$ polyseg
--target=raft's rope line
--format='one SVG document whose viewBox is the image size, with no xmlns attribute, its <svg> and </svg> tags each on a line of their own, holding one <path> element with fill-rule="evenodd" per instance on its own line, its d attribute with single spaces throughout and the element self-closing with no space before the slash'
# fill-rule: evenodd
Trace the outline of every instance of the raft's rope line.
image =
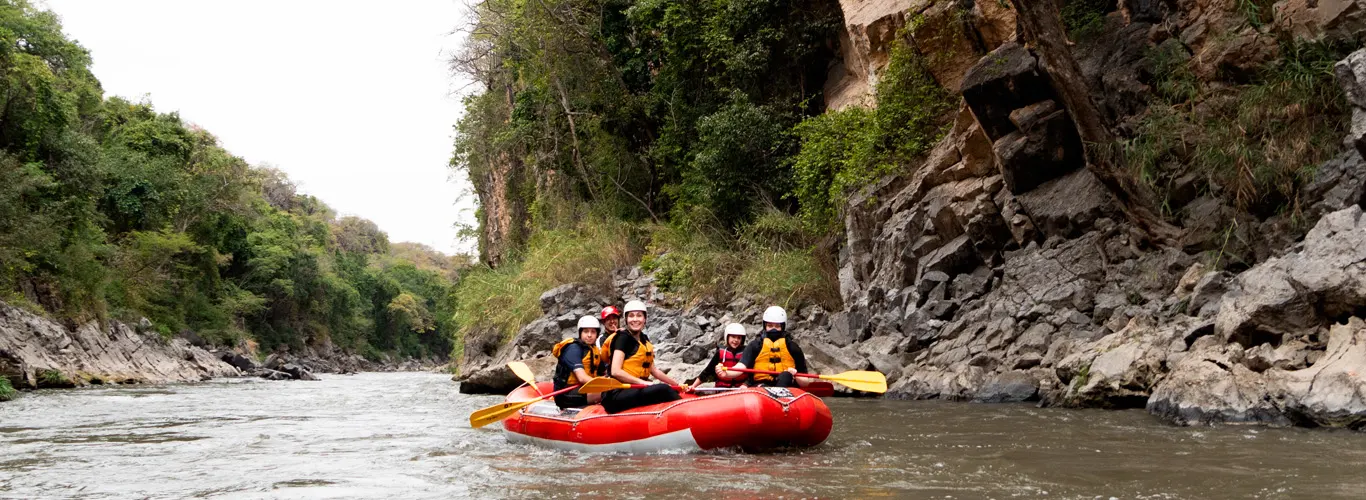
<svg viewBox="0 0 1366 500">
<path fill-rule="evenodd" d="M 627 412 L 614 414 L 596 415 L 586 417 L 579 419 L 569 419 L 565 418 L 531 414 L 527 414 L 527 408 L 520 410 L 523 417 L 536 417 L 551 420 L 555 420 L 573 423 L 584 422 L 592 419 L 636 415 L 659 415 L 679 405 L 706 399 L 753 393 L 761 394 L 786 407 L 805 397 L 816 397 L 806 392 L 795 397 L 786 404 L 766 391 L 758 390 L 750 391 L 736 391 L 677 401 L 660 410 L 651 412 Z"/>
</svg>

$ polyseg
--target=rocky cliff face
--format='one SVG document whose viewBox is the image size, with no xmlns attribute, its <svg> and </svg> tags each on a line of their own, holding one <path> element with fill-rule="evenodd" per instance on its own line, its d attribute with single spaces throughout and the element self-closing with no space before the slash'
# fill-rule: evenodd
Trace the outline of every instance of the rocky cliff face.
<svg viewBox="0 0 1366 500">
<path fill-rule="evenodd" d="M 1354 53 L 1335 68 L 1355 115 L 1346 151 L 1318 168 L 1303 190 L 1298 223 L 1285 214 L 1259 218 L 1231 209 L 1215 196 L 1194 191 L 1178 201 L 1186 240 L 1176 247 L 1154 248 L 1127 222 L 1104 187 L 1085 169 L 1081 141 L 1031 49 L 1010 41 L 1014 20 L 987 3 L 843 2 L 847 30 L 842 60 L 826 90 L 829 108 L 862 103 L 883 65 L 892 35 L 906 32 L 918 48 L 962 46 L 930 61 L 937 80 L 965 97 L 952 129 L 919 167 L 882 179 L 851 198 L 844 211 L 846 232 L 839 260 L 843 311 L 806 307 L 792 313 L 792 328 L 818 370 L 876 369 L 888 375 L 892 397 L 987 401 L 1037 401 L 1044 405 L 1141 408 L 1173 423 L 1245 422 L 1362 428 L 1366 422 L 1366 348 L 1366 227 L 1361 208 L 1366 199 L 1365 99 L 1366 51 Z M 1079 46 L 1074 51 L 1103 114 L 1122 126 L 1146 107 L 1153 45 L 1174 39 L 1195 58 L 1197 73 L 1231 75 L 1280 56 L 1276 35 L 1335 40 L 1359 36 L 1360 8 L 1356 2 L 1276 3 L 1276 26 L 1253 30 L 1226 2 L 1197 0 L 1169 3 L 1126 0 L 1107 21 L 1105 42 Z M 652 302 L 650 334 L 660 346 L 660 360 L 681 375 L 692 377 L 718 342 L 723 323 L 740 320 L 752 329 L 762 305 L 746 297 L 724 305 L 682 307 L 652 287 L 651 277 L 624 270 L 611 297 L 571 284 L 543 295 L 544 317 L 523 329 L 512 342 L 475 341 L 464 362 L 466 392 L 504 392 L 519 383 L 500 364 L 533 357 L 545 378 L 554 364 L 543 351 L 572 332 L 573 320 L 606 304 L 639 297 Z M 1246 254 L 1245 266 L 1209 270 L 1197 255 L 1210 249 Z M 967 37 L 937 37 L 945 23 L 906 21 L 941 15 L 967 20 Z"/>
<path fill-rule="evenodd" d="M 1015 30 L 1015 13 L 1003 2 L 924 0 L 839 0 L 845 25 L 840 37 L 840 58 L 833 64 L 824 89 L 827 109 L 838 110 L 852 105 L 873 107 L 873 90 L 889 62 L 892 48 L 898 39 L 905 39 L 915 51 L 931 56 L 933 74 L 938 82 L 952 93 L 957 90 L 966 69 L 986 53 L 1012 38 Z"/>
<path fill-rule="evenodd" d="M 0 376 L 8 377 L 16 388 L 59 387 L 111 383 L 158 383 L 189 382 L 240 375 L 238 369 L 223 361 L 216 355 L 178 338 L 167 340 L 154 333 L 143 333 L 128 325 L 112 321 L 106 329 L 93 321 L 73 330 L 29 312 L 0 303 Z"/>
</svg>

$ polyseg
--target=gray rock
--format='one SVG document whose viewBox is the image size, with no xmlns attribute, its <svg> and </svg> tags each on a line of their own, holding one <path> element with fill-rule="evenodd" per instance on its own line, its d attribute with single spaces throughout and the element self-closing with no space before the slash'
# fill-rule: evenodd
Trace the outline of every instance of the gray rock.
<svg viewBox="0 0 1366 500">
<path fill-rule="evenodd" d="M 1296 353 L 1303 352 L 1303 346 L 1288 346 L 1284 351 L 1274 353 L 1260 346 L 1244 353 L 1238 344 L 1222 345 L 1206 342 L 1173 367 L 1172 372 L 1154 391 L 1147 405 L 1149 411 L 1163 419 L 1181 425 L 1190 425 L 1220 422 L 1254 422 L 1281 425 L 1296 423 L 1313 426 L 1359 428 L 1366 426 L 1366 404 L 1360 396 L 1366 388 L 1366 381 L 1359 376 L 1366 367 L 1366 322 L 1354 317 L 1345 324 L 1336 324 L 1329 330 L 1326 351 L 1307 368 L 1288 370 L 1277 367 L 1268 357 L 1288 356 L 1292 368 L 1297 366 Z M 1247 364 L 1272 365 L 1261 372 L 1248 368 Z"/>
<path fill-rule="evenodd" d="M 247 357 L 235 352 L 230 351 L 226 351 L 220 354 L 220 359 L 244 373 L 252 372 L 260 368 L 256 362 Z"/>
<path fill-rule="evenodd" d="M 1011 117 L 1018 117 L 1017 124 L 1026 125 L 997 140 L 993 145 L 999 159 L 1004 182 L 1009 192 L 1019 195 L 1082 167 L 1084 163 L 1082 143 L 1074 124 L 1065 110 L 1059 109 L 1050 99 L 1013 112 Z"/>
<path fill-rule="evenodd" d="M 1285 335 L 1311 331 L 1329 323 L 1334 318 L 1350 314 L 1366 303 L 1366 227 L 1361 208 L 1355 206 L 1324 216 L 1306 236 L 1299 251 L 1271 259 L 1248 270 L 1234 280 L 1234 290 L 1225 295 L 1215 319 L 1216 332 L 1225 339 L 1250 347 L 1265 342 L 1280 343 Z"/>
<path fill-rule="evenodd" d="M 969 69 L 961 85 L 961 93 L 986 135 L 993 142 L 1019 129 L 1009 117 L 1016 110 L 1035 103 L 1053 98 L 1052 88 L 1032 52 L 1016 42 L 1008 42 L 994 50 Z"/>
<path fill-rule="evenodd" d="M 1080 169 L 1045 183 L 1026 193 L 1017 193 L 1016 197 L 1034 225 L 1043 235 L 1073 237 L 1091 227 L 1098 218 L 1111 216 L 1116 210 L 1114 203 L 1107 190 L 1088 170 Z"/>
<path fill-rule="evenodd" d="M 303 380 L 314 381 L 319 380 L 308 368 L 294 363 L 282 364 L 279 371 L 286 373 L 294 380 Z"/>
<path fill-rule="evenodd" d="M 1036 399 L 1039 391 L 1039 385 L 1037 380 L 1027 372 L 1016 370 L 1012 370 L 998 375 L 988 381 L 973 396 L 973 402 L 991 403 L 1022 402 Z"/>
<path fill-rule="evenodd" d="M 679 329 L 675 338 L 677 342 L 683 345 L 690 345 L 699 341 L 707 341 L 708 339 L 704 338 L 704 333 L 702 329 L 691 323 L 687 322 L 683 322 Z"/>
<path fill-rule="evenodd" d="M 281 381 L 294 379 L 291 375 L 285 372 L 263 368 L 259 368 L 251 373 L 255 376 L 268 380 L 275 381 Z"/>
<path fill-rule="evenodd" d="M 485 368 L 460 379 L 459 392 L 463 394 L 506 394 L 524 383 L 504 364 L 500 364 Z M 550 380 L 557 360 L 547 354 L 533 358 L 522 359 L 532 371 L 538 381 Z"/>
<path fill-rule="evenodd" d="M 715 346 L 708 347 L 703 345 L 693 345 L 684 350 L 679 358 L 686 364 L 692 364 L 710 360 L 715 349 Z"/>
<path fill-rule="evenodd" d="M 694 318 L 693 323 L 694 324 L 701 329 L 706 329 L 710 327 L 713 323 L 711 318 L 701 315 L 699 315 Z"/>
<path fill-rule="evenodd" d="M 1305 214 L 1309 220 L 1316 220 L 1325 214 L 1337 211 L 1352 205 L 1360 205 L 1366 202 L 1366 163 L 1357 149 L 1349 149 L 1319 166 L 1312 181 L 1303 190 L 1303 197 L 1310 202 Z M 1366 110 L 1355 108 L 1354 115 L 1366 116 Z M 1348 140 L 1360 140 L 1362 135 L 1355 135 L 1356 139 Z"/>
<path fill-rule="evenodd" d="M 1225 283 L 1230 277 L 1229 273 L 1221 272 L 1209 272 L 1204 274 L 1194 286 L 1190 298 L 1187 309 L 1187 313 L 1203 318 L 1210 318 L 1217 312 L 1221 298 L 1227 290 Z"/>
<path fill-rule="evenodd" d="M 1366 48 L 1354 52 L 1334 66 L 1334 72 L 1351 105 L 1352 115 L 1349 134 L 1344 142 L 1355 148 L 1360 156 L 1366 157 Z"/>
</svg>

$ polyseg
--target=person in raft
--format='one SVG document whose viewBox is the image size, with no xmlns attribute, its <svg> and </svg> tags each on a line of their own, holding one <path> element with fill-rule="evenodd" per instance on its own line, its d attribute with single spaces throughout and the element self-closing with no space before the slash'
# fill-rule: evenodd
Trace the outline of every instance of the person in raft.
<svg viewBox="0 0 1366 500">
<path fill-rule="evenodd" d="M 615 306 L 609 305 L 600 310 L 600 318 L 605 334 L 599 337 L 600 342 L 605 337 L 620 331 L 619 322 L 621 313 Z M 604 360 L 604 365 L 610 362 L 610 360 Z M 600 348 L 603 345 L 599 343 Z"/>
<path fill-rule="evenodd" d="M 583 316 L 577 323 L 577 337 L 566 339 L 553 346 L 551 352 L 558 360 L 553 377 L 553 389 L 558 390 L 571 386 L 585 383 L 594 377 L 601 375 L 602 357 L 600 348 L 596 346 L 601 327 L 597 319 L 590 316 Z M 563 409 L 572 408 L 579 408 L 600 402 L 601 396 L 597 394 L 584 395 L 574 390 L 557 395 L 554 399 L 557 406 Z"/>
<path fill-rule="evenodd" d="M 682 399 L 672 386 L 679 383 L 658 369 L 654 359 L 655 347 L 643 330 L 646 322 L 646 305 L 638 299 L 627 303 L 624 308 L 625 330 L 610 335 L 604 344 L 610 363 L 609 375 L 623 383 L 648 385 L 642 388 L 620 389 L 604 392 L 601 404 L 608 413 L 617 413 L 637 407 Z M 651 376 L 661 382 L 651 386 Z"/>
<path fill-rule="evenodd" d="M 746 347 L 736 368 L 751 368 L 782 373 L 777 376 L 762 374 L 753 374 L 749 385 L 786 387 L 807 386 L 810 382 L 807 378 L 797 379 L 794 374 L 807 372 L 807 365 L 805 357 L 798 344 L 788 334 L 785 328 L 786 320 L 786 311 L 778 306 L 770 306 L 763 314 L 764 331 L 761 336 L 753 341 Z M 727 371 L 726 375 L 742 374 L 741 372 Z"/>
<path fill-rule="evenodd" d="M 727 370 L 740 362 L 744 349 L 744 341 L 746 334 L 744 326 L 738 323 L 730 323 L 725 327 L 723 343 L 719 347 L 711 360 L 691 386 L 696 387 L 707 381 L 715 381 L 715 387 L 738 387 L 744 384 L 747 377 L 741 372 L 729 372 L 735 376 L 727 376 Z"/>
</svg>

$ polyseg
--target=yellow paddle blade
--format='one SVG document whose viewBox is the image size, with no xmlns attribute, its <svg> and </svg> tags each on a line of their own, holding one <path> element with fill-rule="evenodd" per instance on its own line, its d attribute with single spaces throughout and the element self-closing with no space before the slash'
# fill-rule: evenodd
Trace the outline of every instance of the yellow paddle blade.
<svg viewBox="0 0 1366 500">
<path fill-rule="evenodd" d="M 541 398 L 518 402 L 508 402 L 481 409 L 472 413 L 470 417 L 470 423 L 472 428 L 479 428 L 506 419 L 525 407 L 542 400 Z"/>
<path fill-rule="evenodd" d="M 887 390 L 887 384 L 885 375 L 879 372 L 873 371 L 847 371 L 833 375 L 822 375 L 818 378 L 839 383 L 851 389 L 867 392 L 880 393 L 885 393 Z"/>
<path fill-rule="evenodd" d="M 595 394 L 617 389 L 622 389 L 631 388 L 630 384 L 621 383 L 615 379 L 607 377 L 598 377 L 591 380 L 578 389 L 581 394 Z"/>
<path fill-rule="evenodd" d="M 518 361 L 512 361 L 507 364 L 507 366 L 517 377 L 525 382 L 533 388 L 539 395 L 543 395 L 539 389 L 533 372 L 525 363 Z"/>
</svg>

